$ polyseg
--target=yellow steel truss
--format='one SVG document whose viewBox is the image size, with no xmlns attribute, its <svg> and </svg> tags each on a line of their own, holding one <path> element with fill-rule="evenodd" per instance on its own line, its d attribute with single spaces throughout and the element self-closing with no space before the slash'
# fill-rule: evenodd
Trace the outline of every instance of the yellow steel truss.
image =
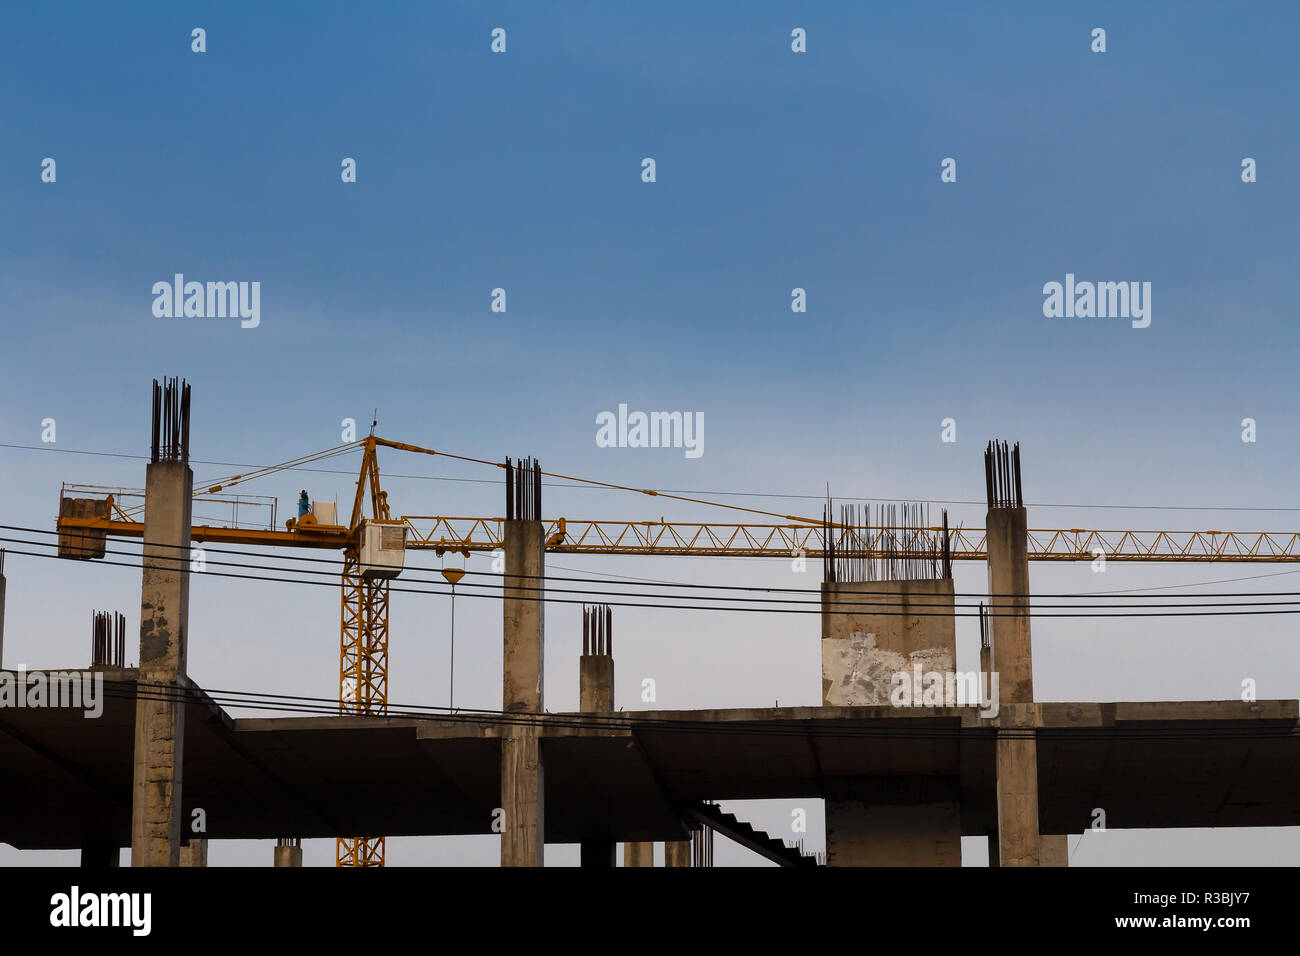
<svg viewBox="0 0 1300 956">
<path fill-rule="evenodd" d="M 821 524 L 776 524 L 552 519 L 545 522 L 546 550 L 553 553 L 751 557 L 823 557 L 824 533 Z M 1028 530 L 1028 558 L 1038 561 L 1092 561 L 1100 551 L 1111 561 L 1149 562 L 1300 562 L 1300 532 L 1145 531 L 1127 530 L 1035 529 Z M 406 548 L 439 551 L 491 551 L 503 547 L 504 524 L 501 518 L 403 516 L 407 529 Z M 951 528 L 951 560 L 985 561 L 986 555 L 985 531 L 981 528 Z M 836 552 L 844 556 L 883 551 L 887 534 L 901 529 L 873 528 L 864 553 L 860 537 L 855 544 L 837 530 Z M 895 554 L 907 557 L 896 542 L 890 544 Z"/>
<path fill-rule="evenodd" d="M 767 524 L 696 522 L 567 520 L 560 518 L 545 521 L 547 552 L 581 554 L 713 556 L 782 558 L 802 551 L 806 558 L 823 556 L 823 530 L 819 524 Z M 1090 561 L 1099 550 L 1111 561 L 1187 563 L 1191 562 L 1300 563 L 1300 532 L 1030 529 L 1027 535 L 1030 561 Z M 491 551 L 503 548 L 504 519 L 410 515 L 399 518 L 407 525 L 406 549 L 438 552 Z M 304 526 L 283 532 L 194 525 L 191 538 L 197 542 L 283 546 L 301 548 L 347 548 L 355 538 L 353 529 Z M 144 523 L 92 517 L 59 516 L 56 526 L 60 532 L 99 531 L 113 537 L 142 538 Z M 951 555 L 953 561 L 986 561 L 985 534 L 983 528 L 952 528 Z M 870 556 L 856 545 L 837 542 L 837 554 Z M 878 539 L 891 529 L 873 528 L 871 546 L 878 546 Z M 906 557 L 895 542 L 894 554 Z"/>
</svg>

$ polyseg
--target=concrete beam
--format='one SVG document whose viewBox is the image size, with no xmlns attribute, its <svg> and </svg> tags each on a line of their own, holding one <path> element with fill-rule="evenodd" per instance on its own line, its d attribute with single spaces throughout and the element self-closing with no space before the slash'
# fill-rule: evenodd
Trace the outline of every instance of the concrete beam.
<svg viewBox="0 0 1300 956">
<path fill-rule="evenodd" d="M 177 697 L 190 687 L 185 675 L 187 660 L 192 473 L 184 461 L 159 461 L 147 466 L 141 609 L 139 677 L 135 724 L 131 844 L 133 866 L 178 866 L 180 858 L 182 811 L 184 706 Z"/>
</svg>

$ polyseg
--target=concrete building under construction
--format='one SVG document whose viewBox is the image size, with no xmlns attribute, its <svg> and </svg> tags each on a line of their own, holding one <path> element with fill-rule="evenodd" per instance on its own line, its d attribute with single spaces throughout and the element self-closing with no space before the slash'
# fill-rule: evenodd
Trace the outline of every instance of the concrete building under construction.
<svg viewBox="0 0 1300 956">
<path fill-rule="evenodd" d="M 97 621 L 92 665 L 60 673 L 102 680 L 102 716 L 89 721 L 73 708 L 29 706 L 0 707 L 0 840 L 21 849 L 80 849 L 83 865 L 113 865 L 128 845 L 133 866 L 206 865 L 208 839 L 276 839 L 275 866 L 300 866 L 302 838 L 337 838 L 339 865 L 382 865 L 385 836 L 499 833 L 502 866 L 543 865 L 547 844 L 580 843 L 582 866 L 624 865 L 649 865 L 659 840 L 668 866 L 709 865 L 712 834 L 718 833 L 786 866 L 959 866 L 962 836 L 987 837 L 993 866 L 1065 866 L 1065 834 L 1085 831 L 1103 807 L 1112 828 L 1300 826 L 1300 745 L 1297 700 L 1086 703 L 1034 701 L 1029 562 L 1043 555 L 1027 525 L 1018 449 L 994 443 L 986 455 L 987 516 L 982 540 L 973 544 L 912 507 L 871 516 L 854 511 L 757 537 L 671 538 L 672 553 L 786 552 L 791 543 L 821 561 L 821 707 L 628 712 L 614 696 L 614 614 L 602 605 L 584 611 L 578 710 L 549 713 L 543 667 L 547 553 L 670 553 L 663 539 L 598 537 L 542 516 L 542 472 L 537 463 L 505 461 L 506 514 L 464 534 L 417 537 L 389 509 L 373 457 L 378 446 L 434 453 L 372 436 L 355 444 L 365 455 L 351 521 L 306 512 L 274 532 L 192 526 L 188 385 L 155 382 L 152 449 L 139 516 L 110 498 L 64 494 L 58 525 L 60 554 L 72 560 L 103 558 L 109 538 L 143 540 L 138 667 L 124 668 L 120 620 Z M 190 551 L 196 540 L 339 549 L 344 557 L 339 713 L 235 719 L 188 674 Z M 463 551 L 502 547 L 505 567 L 500 583 L 504 659 L 501 712 L 391 714 L 387 706 L 387 587 L 401 573 L 403 551 L 418 547 Z M 717 800 L 822 799 L 827 810 L 824 859 L 772 838 L 717 807 Z M 953 700 L 958 604 L 951 562 L 978 558 L 987 562 L 989 588 L 980 613 L 982 694 Z M 51 673 L 5 671 L 13 695 L 61 678 Z M 1092 558 L 1078 540 L 1061 548 L 1066 559 Z M 199 807 L 207 820 L 201 838 L 188 825 Z M 914 699 L 900 707 L 896 694 L 908 681 Z"/>
</svg>

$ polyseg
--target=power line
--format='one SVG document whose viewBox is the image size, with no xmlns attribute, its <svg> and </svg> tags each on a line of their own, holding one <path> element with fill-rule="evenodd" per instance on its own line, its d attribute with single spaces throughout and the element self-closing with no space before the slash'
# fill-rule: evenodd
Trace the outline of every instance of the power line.
<svg viewBox="0 0 1300 956">
<path fill-rule="evenodd" d="M 1079 598 L 1109 599 L 1112 594 L 1126 594 L 1133 600 L 1161 599 L 1166 595 L 1139 593 L 1144 589 L 1132 589 L 1125 591 L 1066 592 L 953 592 L 954 598 L 969 598 L 979 600 L 1026 598 L 1033 600 Z M 773 586 L 738 585 L 657 581 L 620 576 L 634 587 L 664 586 L 676 589 L 821 595 L 819 588 L 797 588 Z M 946 599 L 927 601 L 924 596 L 913 596 L 904 601 L 881 602 L 837 600 L 811 602 L 783 598 L 781 603 L 824 603 L 849 606 L 947 606 Z M 178 563 L 186 562 L 196 546 L 208 554 L 268 557 L 264 552 L 192 544 L 188 547 L 152 541 L 149 547 L 185 550 L 188 555 L 175 559 Z M 544 590 L 556 593 L 605 593 L 624 596 L 675 598 L 679 595 L 547 588 L 509 584 L 512 590 Z M 1206 599 L 1214 597 L 1277 597 L 1300 596 L 1300 591 L 1268 591 L 1264 592 L 1217 592 L 1186 596 Z M 511 572 L 508 577 L 535 581 L 606 584 L 588 577 L 574 577 L 545 574 L 537 575 Z M 332 573 L 270 565 L 214 561 L 210 563 L 247 569 L 292 571 L 317 574 Z M 300 556 L 275 557 L 271 559 L 299 563 L 325 564 L 338 569 L 346 563 L 343 559 Z M 22 526 L 0 525 L 0 529 L 52 536 L 60 532 Z M 1181 604 L 1137 605 L 1117 604 L 1103 605 L 1113 607 L 1218 606 L 1204 603 Z M 506 572 L 464 570 L 467 576 L 502 578 Z M 54 547 L 54 543 L 0 537 L 0 541 L 10 541 L 42 547 Z M 405 570 L 440 574 L 440 569 L 407 564 Z M 126 551 L 105 547 L 106 553 L 142 557 L 142 551 Z M 866 590 L 864 594 L 888 594 L 888 582 L 868 582 L 881 585 L 879 591 Z M 427 581 L 416 579 L 416 583 L 439 583 L 436 578 Z M 1085 605 L 1047 605 L 1051 607 L 1081 607 Z M 471 583 L 467 587 L 486 587 Z M 719 600 L 736 600 L 718 596 Z M 1197 586 L 1190 584 L 1167 587 Z"/>
<path fill-rule="evenodd" d="M 1027 502 L 1025 507 L 1100 510 L 1299 513 L 1300 507 L 1147 505 L 1049 502 Z M 825 501 L 825 494 L 753 492 L 687 489 L 647 489 L 663 495 L 705 495 L 733 497 Z M 908 496 L 879 497 L 846 495 L 835 495 L 836 500 L 891 503 L 903 500 L 942 505 L 988 506 L 986 500 L 919 498 Z M 20 443 L 0 443 L 0 447 L 147 461 L 149 456 L 59 448 L 46 445 L 32 445 Z M 392 473 L 384 472 L 384 478 L 502 485 L 501 480 Z M 623 486 L 606 486 L 579 480 L 574 482 L 546 481 L 543 486 L 555 488 L 581 488 L 601 490 L 641 490 Z M 211 460 L 191 459 L 191 463 L 248 469 L 264 469 L 272 466 Z M 309 473 L 355 476 L 355 472 L 347 470 L 292 467 L 282 470 Z"/>
<path fill-rule="evenodd" d="M 665 610 L 731 611 L 736 612 L 860 616 L 864 612 L 808 607 L 777 607 L 721 606 L 607 601 L 605 592 L 577 592 L 545 588 L 509 586 L 509 590 L 529 590 L 539 592 L 539 596 L 525 599 L 552 604 L 585 604 L 597 601 L 611 606 Z M 1144 613 L 1112 611 L 1108 609 L 1078 613 L 1053 613 L 1031 609 L 1026 612 L 1016 610 L 1000 611 L 995 607 L 982 611 L 988 617 L 1015 617 L 1025 615 L 1040 618 L 1112 618 L 1253 616 L 1300 613 L 1300 607 L 1281 608 L 1275 605 L 1300 605 L 1300 601 L 1242 603 L 1234 607 L 1267 608 L 1263 610 L 1221 610 L 1155 611 Z M 981 612 L 975 605 L 960 605 L 951 611 L 891 610 L 872 610 L 872 615 L 886 617 L 978 617 Z M 321 581 L 283 576 L 279 577 L 204 570 L 202 575 L 238 579 L 337 587 L 337 581 Z M 450 596 L 451 590 L 390 586 L 390 592 Z M 58 560 L 68 560 L 55 554 L 8 549 L 6 553 Z M 95 565 L 143 568 L 143 563 L 96 559 Z M 235 562 L 211 562 L 224 566 L 266 570 L 282 570 L 275 567 L 242 564 Z M 500 600 L 503 594 L 482 594 L 469 592 L 464 597 Z M 551 598 L 550 593 L 577 593 L 587 595 L 581 598 Z M 644 594 L 632 596 L 663 600 L 676 599 L 680 596 Z M 12 540 L 38 547 L 55 547 L 53 543 L 3 539 Z M 189 563 L 183 558 L 167 559 L 181 566 Z M 1220 606 L 1215 604 L 1189 605 L 1196 608 Z M 714 595 L 704 600 L 729 600 Z M 292 569 L 300 573 L 328 573 Z M 489 586 L 505 591 L 504 580 L 500 586 Z M 963 613 L 958 607 L 971 608 Z M 786 601 L 780 603 L 814 603 Z"/>
<path fill-rule="evenodd" d="M 580 594 L 596 600 L 614 596 L 676 600 L 683 596 L 674 594 L 562 588 L 547 586 L 546 582 L 553 580 L 569 581 L 582 579 L 513 574 L 508 576 L 542 581 L 542 585 L 525 585 L 506 583 L 505 576 L 492 572 L 465 572 L 471 574 L 490 576 L 495 580 L 488 584 L 469 583 L 460 586 L 484 589 L 541 592 L 548 594 Z M 979 608 L 979 604 L 963 604 L 940 598 L 931 602 L 915 596 L 906 600 L 878 601 L 829 599 L 824 596 L 808 600 L 796 598 L 751 598 L 712 594 L 704 599 L 711 600 L 840 607 L 888 608 L 935 607 Z M 1207 598 L 1235 596 L 1230 594 L 1201 595 L 1196 603 L 1186 602 L 1154 604 L 1108 604 L 1099 606 L 1108 608 L 1216 607 L 1285 605 L 1300 604 L 1300 600 L 1264 602 L 1209 602 Z M 308 569 L 233 561 L 208 560 L 205 551 L 204 566 L 210 563 L 217 566 L 298 574 L 333 575 L 337 571 Z M 774 590 L 805 594 L 818 593 L 808 589 L 768 589 L 738 586 L 734 588 L 724 585 L 683 585 L 675 585 L 683 589 L 692 587 L 752 591 Z M 192 563 L 191 553 L 173 557 L 155 556 L 155 560 L 170 562 L 181 569 Z M 45 548 L 57 547 L 57 542 L 40 542 L 17 538 L 0 537 L 0 541 L 14 542 Z M 1259 592 L 1242 596 L 1275 597 L 1296 596 L 1299 592 Z M 104 553 L 144 558 L 143 552 L 106 548 Z M 330 559 L 293 558 L 284 559 L 291 562 L 343 563 Z M 1079 609 L 1090 605 L 1064 604 L 1046 604 L 1047 609 Z M 439 583 L 437 578 L 416 578 L 406 577 L 406 581 L 418 584 Z M 250 552 L 213 550 L 217 554 L 247 554 Z M 153 543 L 152 547 L 184 548 L 176 545 Z M 863 592 L 888 595 L 888 589 L 877 592 Z M 437 569 L 407 568 L 432 572 Z M 1012 611 L 1005 616 L 1015 616 L 1016 612 Z M 289 581 L 293 578 L 273 578 Z"/>
</svg>

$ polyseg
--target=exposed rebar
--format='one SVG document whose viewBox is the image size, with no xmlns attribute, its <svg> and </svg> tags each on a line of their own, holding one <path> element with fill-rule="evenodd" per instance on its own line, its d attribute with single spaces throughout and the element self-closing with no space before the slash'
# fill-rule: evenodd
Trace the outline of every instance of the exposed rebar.
<svg viewBox="0 0 1300 956">
<path fill-rule="evenodd" d="M 540 465 L 530 458 L 514 463 L 507 457 L 505 461 L 506 479 L 506 520 L 541 520 L 541 491 L 542 487 Z"/>
<path fill-rule="evenodd" d="M 91 665 L 123 667 L 125 660 L 125 642 L 126 618 L 120 612 L 92 612 L 92 650 Z"/>
<path fill-rule="evenodd" d="M 1019 442 L 1009 449 L 1006 441 L 990 441 L 985 452 L 986 488 L 988 508 L 1021 508 L 1023 504 Z"/>
<path fill-rule="evenodd" d="M 826 583 L 950 579 L 952 575 L 950 533 L 945 509 L 942 527 L 931 527 L 928 506 L 916 503 L 878 505 L 873 523 L 871 505 L 841 505 L 840 522 L 833 524 L 830 518 L 834 504 L 828 501 L 823 518 L 823 578 Z"/>
<path fill-rule="evenodd" d="M 612 655 L 612 611 L 608 605 L 583 605 L 583 656 Z"/>
<path fill-rule="evenodd" d="M 190 386 L 182 379 L 166 378 L 160 383 L 156 378 L 153 383 L 152 401 L 151 462 L 170 461 L 188 462 L 190 413 Z"/>
</svg>

